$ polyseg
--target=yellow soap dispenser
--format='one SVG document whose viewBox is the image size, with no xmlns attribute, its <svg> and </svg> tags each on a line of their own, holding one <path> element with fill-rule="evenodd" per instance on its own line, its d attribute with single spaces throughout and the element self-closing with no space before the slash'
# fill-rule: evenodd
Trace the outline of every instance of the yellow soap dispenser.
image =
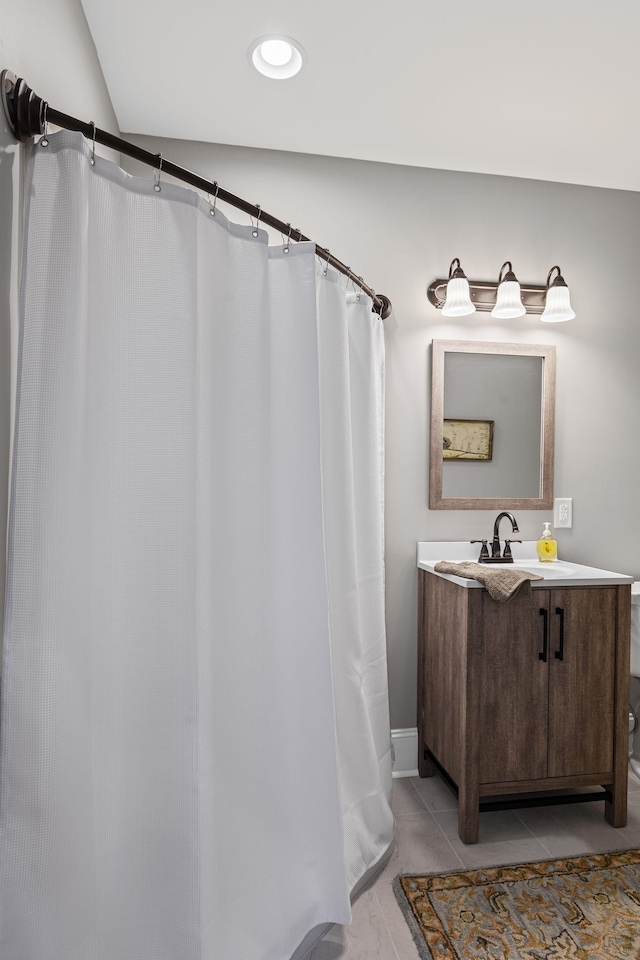
<svg viewBox="0 0 640 960">
<path fill-rule="evenodd" d="M 540 562 L 552 562 L 557 560 L 557 541 L 552 536 L 550 529 L 550 522 L 544 522 L 544 529 L 540 538 L 537 542 L 537 552 Z"/>
</svg>

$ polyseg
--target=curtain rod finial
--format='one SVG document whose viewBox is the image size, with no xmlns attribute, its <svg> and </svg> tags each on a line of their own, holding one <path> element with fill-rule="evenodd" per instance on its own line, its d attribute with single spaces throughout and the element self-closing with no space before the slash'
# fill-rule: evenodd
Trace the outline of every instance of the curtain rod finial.
<svg viewBox="0 0 640 960">
<path fill-rule="evenodd" d="M 44 132 L 44 126 L 46 103 L 42 98 L 38 97 L 23 79 L 17 77 L 11 70 L 5 69 L 0 73 L 0 90 L 2 98 L 2 103 L 7 120 L 14 135 L 19 141 L 24 141 Z"/>
<path fill-rule="evenodd" d="M 379 300 L 381 305 L 380 312 L 381 319 L 387 319 L 390 315 L 392 311 L 392 306 L 391 302 L 387 296 L 383 294 L 376 294 L 377 299 Z"/>
</svg>

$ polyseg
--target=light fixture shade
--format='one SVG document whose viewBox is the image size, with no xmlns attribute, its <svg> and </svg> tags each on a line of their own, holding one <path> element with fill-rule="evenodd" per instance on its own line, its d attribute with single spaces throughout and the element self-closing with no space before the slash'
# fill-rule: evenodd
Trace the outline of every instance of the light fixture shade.
<svg viewBox="0 0 640 960">
<path fill-rule="evenodd" d="M 496 304 L 491 313 L 494 318 L 503 319 L 510 319 L 519 317 L 525 315 L 526 311 L 521 299 L 521 295 L 520 284 L 516 281 L 507 281 L 502 283 L 498 286 Z"/>
<path fill-rule="evenodd" d="M 511 264 L 508 260 L 501 266 L 495 306 L 491 312 L 491 316 L 498 319 L 511 319 L 525 315 L 526 311 L 521 299 L 521 290 L 520 285 L 511 268 Z M 509 270 L 503 274 L 506 266 Z"/>
<path fill-rule="evenodd" d="M 571 307 L 569 289 L 560 273 L 560 267 L 553 267 L 549 274 L 545 302 L 545 309 L 540 319 L 545 322 L 560 322 L 569 320 L 575 318 L 575 313 Z M 558 274 L 551 285 L 549 286 L 550 277 L 554 270 L 558 270 Z"/>
<path fill-rule="evenodd" d="M 470 297 L 469 283 L 462 269 L 458 258 L 454 258 L 450 265 L 447 285 L 445 302 L 442 308 L 442 315 L 450 317 L 458 317 L 470 315 L 477 311 Z"/>
<path fill-rule="evenodd" d="M 445 303 L 442 309 L 442 316 L 459 317 L 469 315 L 475 312 L 476 308 L 470 298 L 470 292 L 469 283 L 466 277 L 460 277 L 449 280 L 447 284 L 447 290 Z"/>
</svg>

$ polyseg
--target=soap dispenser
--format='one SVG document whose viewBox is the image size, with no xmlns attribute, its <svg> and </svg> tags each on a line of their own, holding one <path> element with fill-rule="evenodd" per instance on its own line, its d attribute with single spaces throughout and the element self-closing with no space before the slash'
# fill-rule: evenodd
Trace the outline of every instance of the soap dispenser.
<svg viewBox="0 0 640 960">
<path fill-rule="evenodd" d="M 537 542 L 537 552 L 540 562 L 552 562 L 557 560 L 557 541 L 554 539 L 550 530 L 550 522 L 544 522 L 544 529 L 540 538 Z"/>
</svg>

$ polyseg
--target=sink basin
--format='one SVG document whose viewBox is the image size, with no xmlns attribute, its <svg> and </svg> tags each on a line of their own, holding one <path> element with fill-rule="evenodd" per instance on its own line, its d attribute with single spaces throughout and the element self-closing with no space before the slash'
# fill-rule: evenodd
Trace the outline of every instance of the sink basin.
<svg viewBox="0 0 640 960">
<path fill-rule="evenodd" d="M 542 576 L 546 579 L 564 579 L 575 575 L 575 568 L 557 561 L 544 563 L 537 560 L 526 560 L 520 561 L 516 560 L 513 564 L 504 564 L 498 563 L 486 564 L 487 568 L 492 569 L 508 569 L 521 570 Z"/>
</svg>

